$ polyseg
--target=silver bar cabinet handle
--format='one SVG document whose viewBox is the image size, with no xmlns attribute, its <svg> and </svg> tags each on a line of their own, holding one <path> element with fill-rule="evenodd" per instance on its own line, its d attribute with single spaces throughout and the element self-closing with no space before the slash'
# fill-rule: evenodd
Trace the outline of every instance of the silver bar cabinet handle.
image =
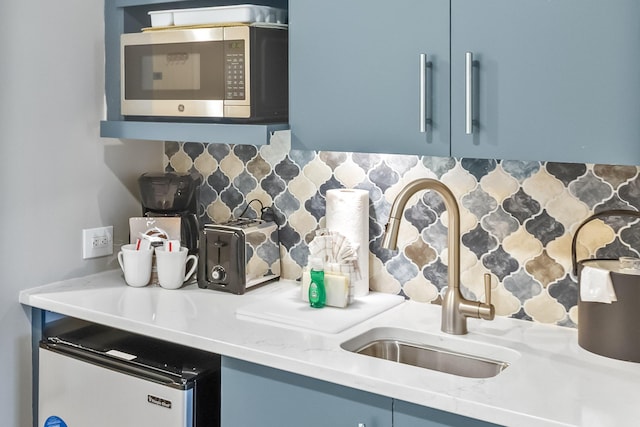
<svg viewBox="0 0 640 427">
<path fill-rule="evenodd" d="M 473 67 L 473 52 L 466 52 L 465 55 L 465 131 L 467 135 L 473 134 Z"/>
<path fill-rule="evenodd" d="M 420 132 L 425 134 L 426 130 L 426 99 L 427 99 L 425 91 L 426 89 L 426 69 L 427 55 L 423 53 L 424 54 L 420 54 Z"/>
<path fill-rule="evenodd" d="M 422 53 L 420 56 L 420 133 L 426 133 L 427 129 L 427 125 L 430 125 L 432 121 L 427 115 L 428 114 L 427 107 L 427 102 L 429 102 L 430 96 L 427 92 L 427 68 L 431 67 L 431 64 L 428 60 L 427 54 Z"/>
</svg>

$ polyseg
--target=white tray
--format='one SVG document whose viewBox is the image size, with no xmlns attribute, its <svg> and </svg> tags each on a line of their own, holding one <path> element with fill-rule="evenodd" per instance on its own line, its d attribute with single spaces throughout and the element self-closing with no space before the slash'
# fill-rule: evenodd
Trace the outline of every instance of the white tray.
<svg viewBox="0 0 640 427">
<path fill-rule="evenodd" d="M 269 324 L 285 325 L 296 329 L 313 330 L 326 333 L 335 334 L 364 321 L 404 302 L 404 297 L 397 295 L 375 292 L 371 292 L 366 296 L 355 298 L 354 302 L 345 308 L 325 307 L 320 309 L 312 308 L 306 303 L 301 300 L 300 289 L 296 288 L 283 294 L 270 297 L 258 302 L 247 305 L 236 310 L 236 315 L 241 318 Z"/>
<path fill-rule="evenodd" d="M 163 27 L 174 26 L 174 21 L 173 10 L 165 10 L 161 11 L 152 11 L 148 12 L 151 19 L 151 27 Z"/>
<path fill-rule="evenodd" d="M 155 11 L 148 12 L 151 18 L 151 27 L 206 25 L 212 25 L 234 23 L 243 23 L 250 24 L 254 23 L 283 24 L 287 23 L 287 14 L 286 10 L 270 7 L 245 4 L 241 5 L 212 7 Z"/>
</svg>

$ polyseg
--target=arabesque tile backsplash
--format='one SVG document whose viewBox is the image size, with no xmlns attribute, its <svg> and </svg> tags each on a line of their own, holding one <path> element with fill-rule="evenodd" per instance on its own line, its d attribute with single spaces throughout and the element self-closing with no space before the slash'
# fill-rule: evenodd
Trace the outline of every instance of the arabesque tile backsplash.
<svg viewBox="0 0 640 427">
<path fill-rule="evenodd" d="M 467 297 L 483 297 L 483 273 L 490 272 L 493 280 L 493 300 L 498 315 L 569 326 L 577 325 L 578 283 L 571 273 L 571 243 L 575 229 L 591 214 L 608 209 L 640 209 L 640 171 L 639 167 L 518 161 L 290 150 L 289 132 L 276 132 L 269 146 L 258 146 L 165 142 L 165 170 L 196 174 L 201 177 L 199 217 L 202 222 L 222 222 L 241 214 L 250 200 L 258 198 L 265 206 L 273 205 L 279 218 L 283 278 L 298 279 L 307 261 L 307 245 L 316 229 L 324 225 L 325 195 L 329 188 L 358 188 L 370 191 L 370 286 L 372 290 L 401 294 L 416 301 L 439 302 L 447 281 L 447 240 L 446 217 L 441 197 L 432 191 L 417 195 L 407 209 L 400 231 L 398 252 L 381 249 L 380 243 L 393 199 L 404 185 L 417 178 L 430 177 L 444 182 L 459 200 L 461 219 L 461 282 Z M 597 257 L 639 256 L 640 238 L 632 221 L 618 217 L 591 222 L 581 230 L 577 249 L 578 259 Z M 256 217 L 260 205 L 251 203 L 247 216 Z"/>
</svg>

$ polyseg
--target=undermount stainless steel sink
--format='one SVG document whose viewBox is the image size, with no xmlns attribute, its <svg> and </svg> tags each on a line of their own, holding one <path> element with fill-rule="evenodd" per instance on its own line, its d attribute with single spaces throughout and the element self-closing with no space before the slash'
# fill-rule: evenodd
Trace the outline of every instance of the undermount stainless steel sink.
<svg viewBox="0 0 640 427">
<path fill-rule="evenodd" d="M 362 355 L 464 377 L 473 378 L 488 378 L 495 377 L 509 366 L 509 361 L 517 358 L 518 354 L 512 350 L 483 343 L 470 343 L 469 340 L 460 341 L 445 337 L 395 328 L 375 328 L 342 344 L 343 349 Z M 468 351 L 461 351 L 462 347 L 473 349 L 473 354 Z"/>
<path fill-rule="evenodd" d="M 471 378 L 487 378 L 495 376 L 508 367 L 508 363 L 475 357 L 465 354 L 453 352 L 440 348 L 413 344 L 395 340 L 380 340 L 369 343 L 355 353 L 419 367 Z"/>
</svg>

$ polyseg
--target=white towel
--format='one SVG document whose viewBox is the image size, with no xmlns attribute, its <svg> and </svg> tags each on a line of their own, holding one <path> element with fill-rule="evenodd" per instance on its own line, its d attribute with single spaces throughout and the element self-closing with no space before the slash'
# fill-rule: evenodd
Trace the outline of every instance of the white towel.
<svg viewBox="0 0 640 427">
<path fill-rule="evenodd" d="M 582 301 L 589 302 L 611 303 L 617 300 L 609 270 L 587 266 L 583 266 L 580 279 L 580 297 Z"/>
</svg>

